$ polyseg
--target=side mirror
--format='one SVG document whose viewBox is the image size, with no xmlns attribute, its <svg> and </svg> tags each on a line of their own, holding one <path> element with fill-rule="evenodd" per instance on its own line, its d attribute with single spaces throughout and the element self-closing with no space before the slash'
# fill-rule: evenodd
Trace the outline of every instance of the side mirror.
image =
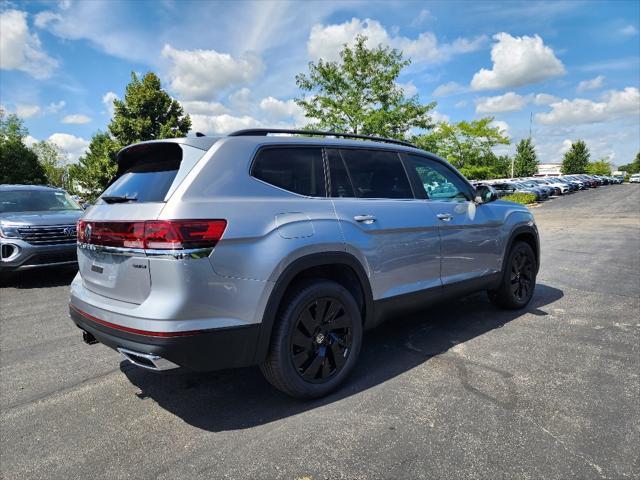
<svg viewBox="0 0 640 480">
<path fill-rule="evenodd" d="M 498 197 L 496 190 L 493 187 L 485 185 L 477 185 L 474 199 L 476 204 L 483 204 L 491 202 L 497 199 Z"/>
</svg>

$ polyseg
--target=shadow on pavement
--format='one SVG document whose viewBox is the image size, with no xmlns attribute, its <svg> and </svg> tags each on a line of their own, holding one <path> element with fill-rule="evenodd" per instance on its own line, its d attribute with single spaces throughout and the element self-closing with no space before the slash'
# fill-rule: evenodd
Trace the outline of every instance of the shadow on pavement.
<svg viewBox="0 0 640 480">
<path fill-rule="evenodd" d="M 2 272 L 0 279 L 0 287 L 5 288 L 12 288 L 25 289 L 55 287 L 67 285 L 70 285 L 78 270 L 76 266 L 65 266 L 63 267 L 47 267 L 21 271 L 13 272 Z"/>
<path fill-rule="evenodd" d="M 140 388 L 139 398 L 151 398 L 161 406 L 195 427 L 211 431 L 222 431 L 249 428 L 301 413 L 334 402 L 375 386 L 395 377 L 462 343 L 502 326 L 526 313 L 537 315 L 548 315 L 540 309 L 564 297 L 561 290 L 538 283 L 532 303 L 523 311 L 509 311 L 499 310 L 488 302 L 484 294 L 478 294 L 440 305 L 402 319 L 393 320 L 365 334 L 362 350 L 355 371 L 340 389 L 327 397 L 312 401 L 300 401 L 289 397 L 272 388 L 263 378 L 258 368 L 248 368 L 207 373 L 191 373 L 163 375 L 147 371 L 123 361 L 120 367 L 132 384 Z"/>
</svg>

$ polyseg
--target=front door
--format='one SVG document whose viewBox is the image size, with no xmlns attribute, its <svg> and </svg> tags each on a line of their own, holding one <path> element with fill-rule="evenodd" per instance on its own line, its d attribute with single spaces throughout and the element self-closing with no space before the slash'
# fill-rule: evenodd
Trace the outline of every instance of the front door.
<svg viewBox="0 0 640 480">
<path fill-rule="evenodd" d="M 407 167 L 414 168 L 427 197 L 424 201 L 438 221 L 441 241 L 441 284 L 446 285 L 490 275 L 500 271 L 502 258 L 501 251 L 501 229 L 502 221 L 499 210 L 487 205 L 478 205 L 472 200 L 473 193 L 470 187 L 455 171 L 439 161 L 418 155 L 405 155 Z"/>
</svg>

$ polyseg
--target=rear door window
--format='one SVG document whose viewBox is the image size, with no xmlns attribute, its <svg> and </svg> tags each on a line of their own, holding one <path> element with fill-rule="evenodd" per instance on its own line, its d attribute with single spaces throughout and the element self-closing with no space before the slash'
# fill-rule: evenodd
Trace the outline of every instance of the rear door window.
<svg viewBox="0 0 640 480">
<path fill-rule="evenodd" d="M 197 162 L 207 152 L 191 146 L 166 142 L 168 143 L 144 144 L 132 147 L 121 154 L 118 160 L 119 164 L 118 175 L 112 185 L 106 189 L 102 196 L 117 197 L 125 197 L 133 199 L 138 203 L 149 202 L 161 202 L 166 200 L 180 184 L 184 178 Z"/>
<path fill-rule="evenodd" d="M 394 152 L 368 149 L 339 149 L 346 168 L 347 177 L 339 171 L 339 175 L 343 178 L 338 184 L 346 184 L 348 177 L 356 197 L 366 198 L 412 199 L 414 198 L 409 181 L 399 156 Z M 344 188 L 348 193 L 348 185 Z"/>
<path fill-rule="evenodd" d="M 254 177 L 269 184 L 300 195 L 316 197 L 325 197 L 325 178 L 321 147 L 274 147 L 261 150 L 254 162 L 251 173 Z"/>
</svg>

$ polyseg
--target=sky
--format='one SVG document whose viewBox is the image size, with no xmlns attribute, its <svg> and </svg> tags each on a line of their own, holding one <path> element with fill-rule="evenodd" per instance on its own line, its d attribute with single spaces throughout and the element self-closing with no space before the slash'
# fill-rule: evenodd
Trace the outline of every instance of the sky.
<svg viewBox="0 0 640 480">
<path fill-rule="evenodd" d="M 29 130 L 29 141 L 49 139 L 64 149 L 73 162 L 85 151 L 93 134 L 108 127 L 114 98 L 121 98 L 132 73 L 156 72 L 166 90 L 182 104 L 192 118 L 193 130 L 215 135 L 253 126 L 277 127 L 305 125 L 304 114 L 293 100 L 303 93 L 296 87 L 295 75 L 307 71 L 309 61 L 336 60 L 341 47 L 360 34 L 366 35 L 370 46 L 382 44 L 401 50 L 412 61 L 397 81 L 408 96 L 418 95 L 421 102 L 437 102 L 433 120 L 454 122 L 492 116 L 513 142 L 496 152 L 513 153 L 517 141 L 531 134 L 541 163 L 559 162 L 573 140 L 585 139 L 594 160 L 605 156 L 616 165 L 630 163 L 640 147 L 640 1 L 471 2 L 367 1 L 180 1 L 176 0 L 20 2 L 0 0 L 0 107 L 21 117 Z"/>
</svg>

